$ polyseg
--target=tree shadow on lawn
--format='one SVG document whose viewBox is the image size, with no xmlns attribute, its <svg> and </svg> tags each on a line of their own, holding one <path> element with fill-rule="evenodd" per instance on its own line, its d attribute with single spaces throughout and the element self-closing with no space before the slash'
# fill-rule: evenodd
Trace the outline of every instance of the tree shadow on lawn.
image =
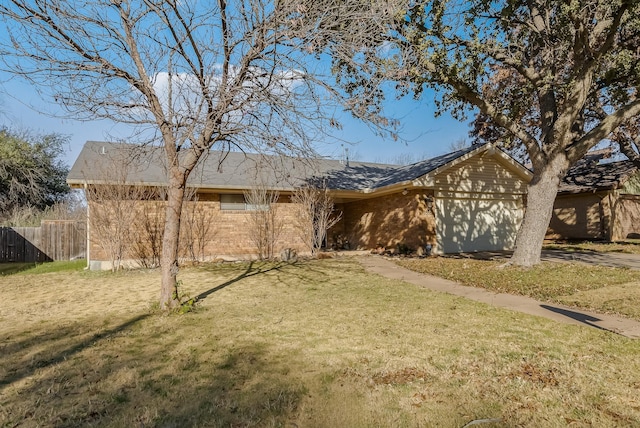
<svg viewBox="0 0 640 428">
<path fill-rule="evenodd" d="M 279 355 L 270 350 L 266 344 L 246 343 L 228 350 L 219 364 L 205 366 L 201 364 L 197 382 L 187 392 L 187 399 L 177 402 L 171 399 L 169 407 L 165 407 L 153 423 L 165 426 L 283 426 L 290 422 L 307 391 L 302 380 L 296 378 L 286 361 L 291 361 L 292 355 Z"/>
<path fill-rule="evenodd" d="M 308 278 L 317 278 L 317 275 L 326 275 L 326 273 L 312 268 L 309 264 L 303 261 L 289 262 L 260 262 L 250 261 L 243 273 L 231 279 L 208 290 L 202 292 L 196 296 L 196 300 L 201 300 L 205 299 L 212 294 L 240 281 L 258 275 L 274 272 L 282 273 L 285 268 L 291 268 L 286 271 L 286 275 L 293 275 L 297 277 Z M 208 267 L 204 270 L 215 271 L 215 267 Z M 277 281 L 283 282 L 280 275 Z M 311 274 L 313 272 L 315 276 Z M 303 268 L 305 273 L 303 273 Z"/>
<path fill-rule="evenodd" d="M 174 326 L 166 326 L 160 318 L 151 321 L 152 329 L 161 325 L 161 334 L 151 336 L 146 328 L 100 341 L 116 331 L 120 331 L 145 317 L 137 317 L 115 328 L 58 352 L 57 356 L 38 366 L 39 371 L 34 367 L 4 379 L 4 386 L 14 381 L 14 388 L 1 390 L 0 426 L 15 426 L 20 424 L 68 427 L 95 425 L 106 426 L 225 426 L 284 425 L 289 422 L 306 393 L 305 385 L 291 373 L 291 365 L 297 357 L 275 352 L 265 344 L 254 342 L 237 343 L 228 349 L 217 349 L 217 344 L 195 344 L 188 334 L 178 334 Z M 191 353 L 187 345 L 209 349 L 204 353 Z M 86 354 L 78 351 L 93 346 Z"/>
<path fill-rule="evenodd" d="M 547 310 L 567 317 L 594 328 L 619 334 L 616 332 L 595 324 L 595 322 L 603 321 L 600 319 L 587 314 L 575 311 L 568 310 L 563 308 L 560 308 L 545 304 L 541 304 L 540 307 Z"/>
<path fill-rule="evenodd" d="M 225 288 L 246 278 L 265 273 L 274 270 L 280 269 L 285 263 L 278 263 L 270 265 L 261 264 L 251 261 L 247 266 L 244 272 L 237 276 L 227 281 L 201 293 L 196 296 L 197 301 L 205 299 L 210 295 Z M 206 270 L 215 270 L 212 268 L 206 268 Z"/>
<path fill-rule="evenodd" d="M 144 313 L 128 319 L 109 329 L 99 328 L 99 320 L 80 322 L 60 327 L 52 323 L 39 329 L 13 334 L 2 348 L 3 367 L 0 373 L 0 426 L 27 424 L 63 427 L 95 425 L 118 426 L 223 426 L 282 425 L 289 423 L 307 392 L 305 384 L 297 374 L 304 360 L 295 350 L 272 350 L 267 343 L 238 339 L 228 348 L 220 347 L 218 338 L 198 340 L 208 320 L 205 313 L 168 317 Z M 250 263 L 241 274 L 198 295 L 202 299 L 246 278 L 275 271 L 278 276 L 313 276 L 319 272 L 303 263 Z"/>
<path fill-rule="evenodd" d="M 92 346 L 103 339 L 123 331 L 131 327 L 151 314 L 141 314 L 122 323 L 110 329 L 94 332 L 87 331 L 84 325 L 80 323 L 62 328 L 57 327 L 34 334 L 30 334 L 26 339 L 11 343 L 5 344 L 2 348 L 3 369 L 0 373 L 0 392 L 10 385 L 34 374 L 37 370 L 56 365 Z M 32 351 L 36 347 L 40 349 Z"/>
</svg>

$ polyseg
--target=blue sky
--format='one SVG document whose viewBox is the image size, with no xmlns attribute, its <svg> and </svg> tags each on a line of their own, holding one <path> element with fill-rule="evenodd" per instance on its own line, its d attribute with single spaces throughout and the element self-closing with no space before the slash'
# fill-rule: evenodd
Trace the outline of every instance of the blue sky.
<svg viewBox="0 0 640 428">
<path fill-rule="evenodd" d="M 335 134 L 335 138 L 352 143 L 348 146 L 351 159 L 372 162 L 390 162 L 401 156 L 413 156 L 414 160 L 436 156 L 448 152 L 452 143 L 468 138 L 469 125 L 454 120 L 448 113 L 435 119 L 434 114 L 433 92 L 425 90 L 422 100 L 415 101 L 410 96 L 398 101 L 390 100 L 385 104 L 386 116 L 401 120 L 400 142 L 379 137 L 363 123 L 353 118 L 347 113 L 338 118 L 342 123 L 343 129 Z M 36 88 L 4 72 L 0 72 L 0 125 L 16 128 L 24 128 L 41 133 L 59 133 L 69 137 L 69 146 L 63 158 L 70 165 L 74 162 L 84 143 L 88 140 L 128 140 L 133 130 L 124 125 L 120 125 L 106 120 L 100 121 L 84 122 L 54 117 L 65 115 L 61 107 L 41 97 Z M 344 151 L 340 144 L 317 145 L 318 150 L 322 155 L 340 158 Z M 150 67 L 150 73 L 167 71 L 162 67 L 163 61 L 157 61 L 156 68 Z M 320 71 L 326 73 L 329 69 L 328 64 L 321 60 L 319 64 Z M 6 31 L 0 38 L 4 44 L 12 45 L 12 41 L 4 40 L 11 31 Z M 296 61 L 302 58 L 293 58 L 290 66 L 295 68 Z M 52 83 L 47 74 L 42 74 L 47 83 Z M 215 63 L 218 58 L 214 55 L 208 60 Z M 49 88 L 43 88 L 44 93 L 53 93 Z M 18 38 L 21 32 L 17 31 L 14 36 Z M 118 60 L 117 53 L 114 53 L 114 60 Z M 29 28 L 20 30 L 29 33 Z M 180 64 L 174 63 L 174 68 Z"/>
<path fill-rule="evenodd" d="M 417 158 L 432 157 L 448 152 L 451 143 L 461 139 L 468 139 L 469 126 L 454 119 L 447 113 L 435 119 L 432 94 L 426 93 L 422 100 L 417 101 L 409 97 L 398 101 L 389 100 L 386 107 L 388 114 L 401 120 L 402 131 L 400 135 L 404 141 L 385 140 L 376 136 L 367 126 L 345 114 L 343 121 L 345 129 L 336 132 L 336 136 L 354 144 L 349 147 L 350 158 L 357 160 L 375 162 L 387 162 L 399 156 L 411 153 Z M 25 128 L 44 133 L 54 132 L 69 136 L 69 145 L 62 159 L 71 166 L 85 141 L 90 140 L 107 140 L 115 137 L 126 140 L 131 130 L 125 126 L 106 121 L 79 122 L 75 120 L 52 117 L 63 113 L 60 107 L 43 99 L 33 87 L 14 79 L 9 81 L 9 75 L 0 72 L 0 124 L 12 128 Z M 339 145 L 334 144 L 321 147 L 322 154 L 334 157 L 340 157 L 344 150 Z M 47 112 L 47 116 L 39 112 Z M 40 111 L 35 111 L 31 106 Z"/>
</svg>

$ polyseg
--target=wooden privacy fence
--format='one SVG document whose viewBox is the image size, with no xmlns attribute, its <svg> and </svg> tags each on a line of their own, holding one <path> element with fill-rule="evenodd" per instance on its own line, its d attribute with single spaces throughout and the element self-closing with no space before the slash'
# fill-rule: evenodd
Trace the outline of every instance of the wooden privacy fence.
<svg viewBox="0 0 640 428">
<path fill-rule="evenodd" d="M 0 227 L 0 262 L 44 262 L 58 260 L 69 260 L 86 257 L 86 222 L 63 220 L 53 220 L 51 221 L 42 221 L 40 227 Z"/>
</svg>

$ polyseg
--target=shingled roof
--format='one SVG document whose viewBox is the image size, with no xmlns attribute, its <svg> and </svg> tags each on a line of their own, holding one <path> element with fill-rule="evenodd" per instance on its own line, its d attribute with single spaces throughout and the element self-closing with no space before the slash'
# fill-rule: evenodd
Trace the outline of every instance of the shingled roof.
<svg viewBox="0 0 640 428">
<path fill-rule="evenodd" d="M 234 152 L 210 152 L 192 173 L 190 179 L 191 185 L 201 188 L 220 189 L 246 189 L 260 183 L 274 189 L 291 190 L 305 183 L 324 181 L 329 189 L 363 192 L 368 192 L 414 180 L 484 148 L 476 145 L 406 166 L 322 159 L 301 159 Z M 85 145 L 69 173 L 67 181 L 71 186 L 81 186 L 85 183 L 94 184 L 113 182 L 111 165 L 125 161 L 131 163 L 127 173 L 127 183 L 160 186 L 166 184 L 165 159 L 161 147 L 142 147 L 129 144 L 88 141 Z"/>
<path fill-rule="evenodd" d="M 338 177 L 342 171 L 348 173 L 350 179 L 348 187 L 342 183 L 344 189 L 355 190 L 364 189 L 371 185 L 371 172 L 381 173 L 395 167 L 391 165 L 356 162 L 345 163 L 337 160 L 315 159 L 299 159 L 281 156 L 271 156 L 238 152 L 225 152 L 211 151 L 201 161 L 190 176 L 190 184 L 195 187 L 217 189 L 247 189 L 259 183 L 273 189 L 290 190 L 307 182 L 326 176 Z M 162 148 L 150 146 L 143 147 L 130 144 L 87 141 L 68 175 L 67 181 L 70 185 L 80 186 L 85 183 L 98 184 L 122 180 L 113 169 L 127 163 L 127 183 L 154 186 L 166 185 L 167 179 L 165 164 L 166 160 Z"/>
<path fill-rule="evenodd" d="M 594 163 L 592 159 L 587 159 L 579 162 L 570 169 L 560 185 L 559 189 L 559 193 L 580 193 L 616 189 L 622 186 L 628 179 L 639 171 L 638 167 L 631 161 L 627 160 L 615 162 L 603 163 Z"/>
</svg>

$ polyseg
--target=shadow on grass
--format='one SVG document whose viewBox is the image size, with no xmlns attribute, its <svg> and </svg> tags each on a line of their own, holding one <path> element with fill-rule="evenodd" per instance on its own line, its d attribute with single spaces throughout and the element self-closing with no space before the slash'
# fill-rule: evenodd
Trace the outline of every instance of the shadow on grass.
<svg viewBox="0 0 640 428">
<path fill-rule="evenodd" d="M 316 282 L 322 277 L 327 275 L 325 271 L 315 268 L 312 262 L 304 260 L 300 260 L 293 262 L 284 262 L 280 261 L 276 262 L 249 262 L 244 272 L 237 276 L 227 281 L 201 293 L 195 297 L 197 301 L 203 300 L 212 294 L 244 279 L 258 275 L 275 272 L 279 274 L 287 272 L 286 274 L 278 277 L 278 283 L 286 284 L 288 278 L 295 278 L 298 282 L 302 281 L 303 283 Z M 206 267 L 203 269 L 215 271 L 215 267 Z"/>
<path fill-rule="evenodd" d="M 67 272 L 82 271 L 86 265 L 86 260 L 82 259 L 66 261 L 52 261 L 32 263 L 34 262 L 26 263 L 17 262 L 5 263 L 0 263 L 0 276 L 7 276 L 21 274 L 42 274 L 60 272 Z"/>
<path fill-rule="evenodd" d="M 545 244 L 542 249 L 549 250 L 558 250 L 570 252 L 595 253 L 618 253 L 637 254 L 640 249 L 640 240 L 631 238 L 621 241 L 586 241 L 582 240 L 570 241 L 556 241 L 550 244 Z"/>
<path fill-rule="evenodd" d="M 164 323 L 162 318 L 142 329 L 100 341 L 110 334 L 123 330 L 145 317 L 140 316 L 82 342 L 73 347 L 58 351 L 56 356 L 32 368 L 3 379 L 4 384 L 16 381 L 15 388 L 4 388 L 0 420 L 0 426 L 24 425 L 65 427 L 88 426 L 160 426 L 183 427 L 206 426 L 284 426 L 291 422 L 307 390 L 303 382 L 290 373 L 298 357 L 273 351 L 267 344 L 250 341 L 238 342 L 225 349 L 212 342 L 195 343 L 191 338 L 201 329 L 202 320 L 179 318 L 177 329 Z M 89 353 L 77 352 L 96 344 Z M 16 382 L 28 376 L 28 382 Z"/>
<path fill-rule="evenodd" d="M 125 330 L 149 316 L 149 314 L 141 314 L 113 328 L 95 333 L 86 338 L 81 340 L 74 344 L 68 345 L 70 335 L 79 336 L 83 334 L 81 324 L 74 328 L 58 328 L 52 331 L 46 331 L 2 348 L 2 357 L 5 363 L 0 379 L 0 391 L 10 385 L 34 374 L 37 370 L 47 368 L 60 363 L 94 345 L 101 340 Z M 18 357 L 14 362 L 12 357 L 19 353 L 24 353 L 23 358 Z M 40 348 L 35 355 L 31 349 L 36 347 Z M 11 363 L 6 363 L 11 359 Z"/>
<path fill-rule="evenodd" d="M 299 406 L 307 391 L 302 381 L 291 375 L 290 368 L 286 363 L 288 356 L 276 355 L 266 345 L 258 343 L 244 343 L 227 351 L 222 361 L 215 365 L 194 367 L 201 381 L 196 383 L 185 392 L 187 399 L 179 402 L 174 401 L 152 422 L 156 425 L 174 426 L 287 426 Z"/>
<path fill-rule="evenodd" d="M 0 276 L 6 276 L 13 275 L 33 268 L 37 265 L 34 263 L 20 263 L 16 262 L 14 263 L 0 263 Z"/>
<path fill-rule="evenodd" d="M 573 311 L 544 304 L 543 303 L 540 307 L 547 310 L 564 316 L 571 319 L 575 320 L 584 324 L 601 330 L 608 331 L 615 333 L 617 332 L 605 328 L 594 323 L 602 320 L 592 316 L 581 312 Z"/>
<path fill-rule="evenodd" d="M 195 300 L 202 300 L 206 298 L 210 295 L 225 288 L 246 278 L 276 270 L 280 270 L 283 266 L 290 265 L 290 263 L 281 262 L 269 263 L 258 263 L 251 261 L 248 264 L 244 272 L 236 277 L 216 286 L 197 295 Z"/>
</svg>

